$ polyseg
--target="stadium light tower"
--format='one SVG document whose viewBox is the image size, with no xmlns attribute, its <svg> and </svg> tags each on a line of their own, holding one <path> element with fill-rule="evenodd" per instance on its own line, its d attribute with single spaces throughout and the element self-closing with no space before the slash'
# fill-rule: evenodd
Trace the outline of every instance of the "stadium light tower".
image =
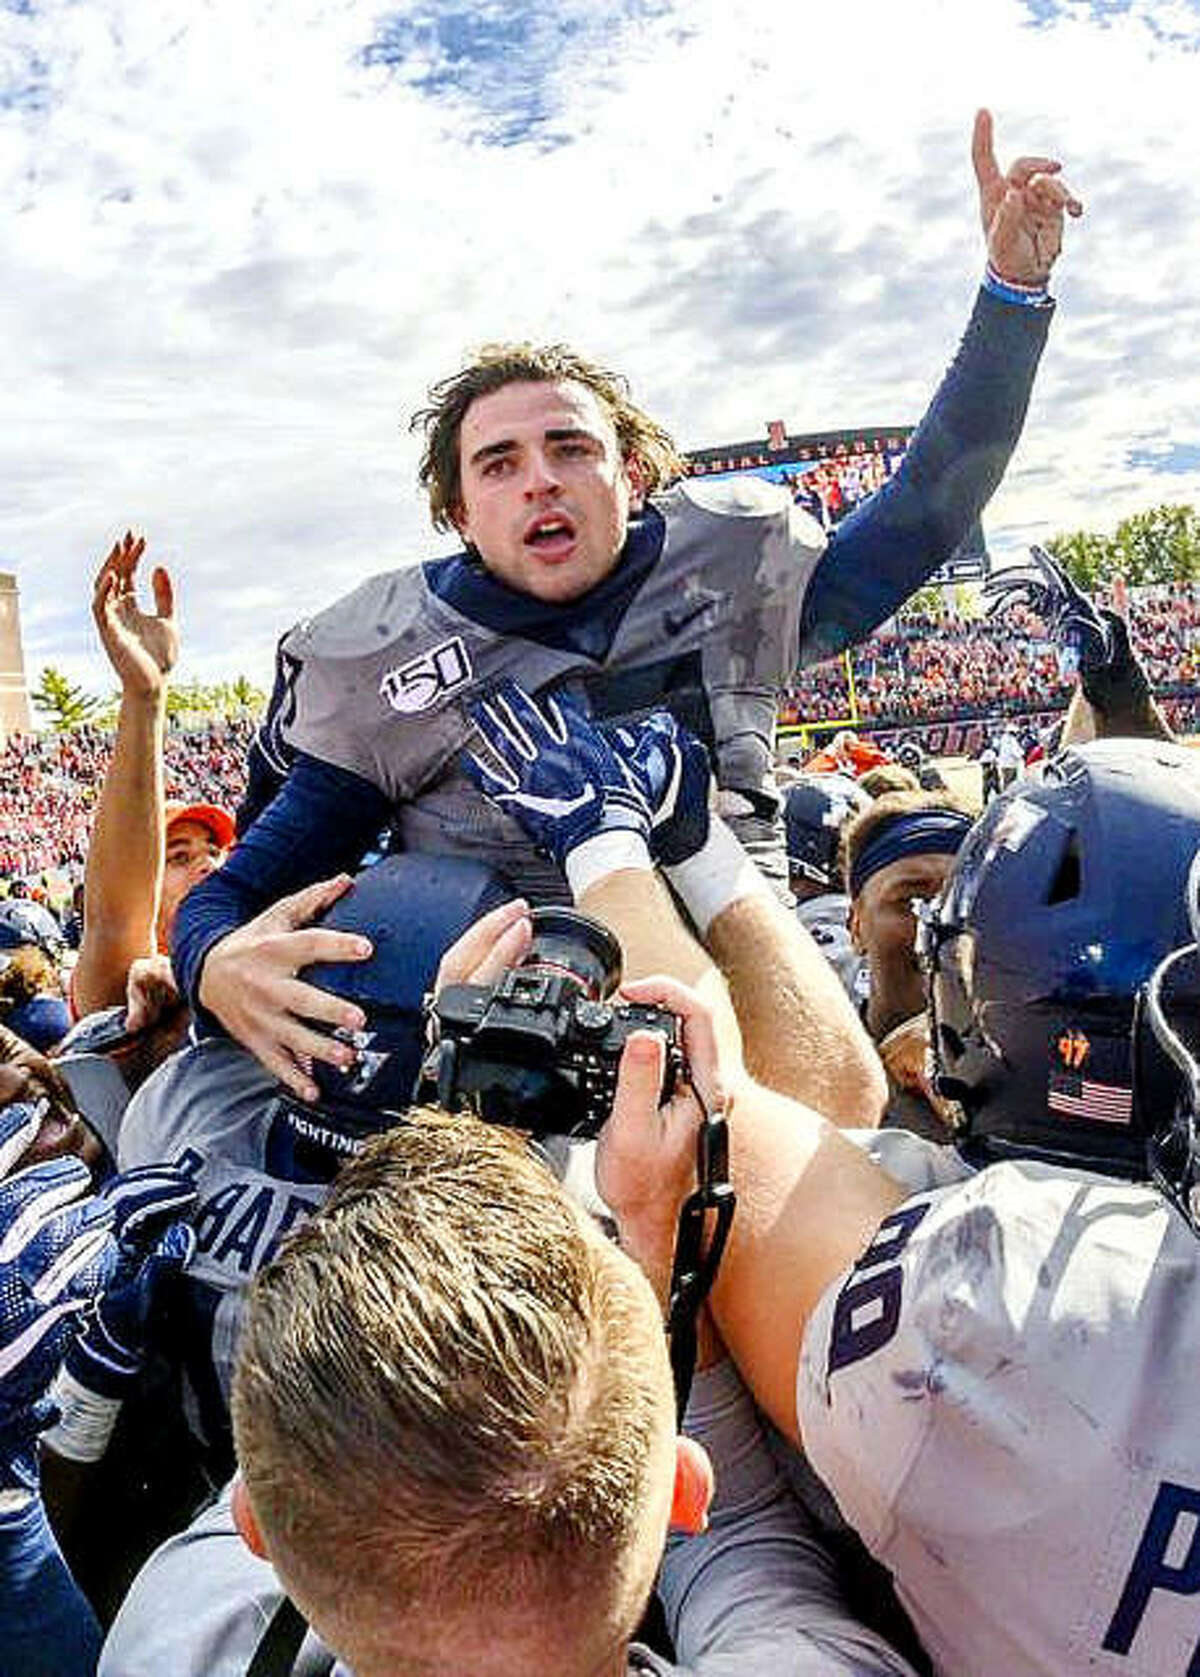
<svg viewBox="0 0 1200 1677">
<path fill-rule="evenodd" d="M 19 591 L 15 574 L 0 571 L 0 746 L 14 733 L 31 731 L 31 717 L 21 634 Z"/>
</svg>

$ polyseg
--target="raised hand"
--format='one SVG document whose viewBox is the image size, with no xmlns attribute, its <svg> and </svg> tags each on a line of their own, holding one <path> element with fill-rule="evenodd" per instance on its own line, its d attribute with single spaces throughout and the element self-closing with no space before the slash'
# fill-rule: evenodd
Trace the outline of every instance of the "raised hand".
<svg viewBox="0 0 1200 1677">
<path fill-rule="evenodd" d="M 1029 608 L 1042 620 L 1049 635 L 1059 644 L 1064 674 L 1097 670 L 1110 661 L 1115 650 L 1111 614 L 1101 613 L 1087 596 L 1044 549 L 1035 544 L 1030 547 L 1030 563 L 995 573 L 982 589 L 989 616 L 1001 615 L 1019 603 Z"/>
<path fill-rule="evenodd" d="M 464 768 L 489 799 L 516 818 L 537 846 L 561 868 L 574 848 L 599 834 L 623 831 L 648 840 L 653 816 L 645 794 L 627 763 L 603 730 L 568 702 L 546 698 L 539 705 L 515 683 L 507 682 L 489 699 L 474 705 L 471 713 L 492 757 L 491 763 L 472 753 L 464 754 Z"/>
<path fill-rule="evenodd" d="M 982 109 L 976 114 L 972 144 L 972 157 L 979 193 L 980 212 L 990 264 L 999 278 L 1019 286 L 1034 287 L 1044 285 L 1061 248 L 1065 215 L 1080 217 L 1084 207 L 1060 178 L 1061 162 L 1046 156 L 1022 156 L 1002 174 L 994 154 L 992 113 Z"/>
<path fill-rule="evenodd" d="M 102 643 L 124 690 L 147 696 L 156 696 L 164 690 L 166 679 L 178 658 L 179 638 L 174 615 L 173 587 L 167 571 L 159 565 L 151 574 L 154 612 L 143 612 L 137 603 L 136 571 L 145 549 L 145 540 L 127 531 L 121 541 L 115 543 L 101 566 L 94 585 L 92 611 Z"/>
</svg>

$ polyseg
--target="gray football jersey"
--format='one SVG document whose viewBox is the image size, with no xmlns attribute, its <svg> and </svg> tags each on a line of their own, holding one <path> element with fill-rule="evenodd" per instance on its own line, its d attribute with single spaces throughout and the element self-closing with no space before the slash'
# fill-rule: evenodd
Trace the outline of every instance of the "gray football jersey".
<svg viewBox="0 0 1200 1677">
<path fill-rule="evenodd" d="M 603 659 L 494 630 L 467 617 L 433 593 L 421 567 L 377 575 L 284 638 L 280 658 L 292 685 L 277 722 L 287 746 L 356 773 L 378 786 L 396 806 L 398 832 L 404 848 L 484 858 L 537 900 L 563 898 L 565 885 L 555 869 L 535 856 L 523 831 L 511 817 L 491 807 L 463 772 L 458 758 L 474 732 L 467 707 L 507 677 L 534 693 L 560 686 L 588 701 L 598 682 L 615 674 L 645 677 L 628 685 L 635 707 L 615 715 L 644 714 L 664 699 L 657 680 L 691 661 L 711 732 L 718 785 L 728 791 L 774 794 L 773 745 L 777 691 L 796 666 L 804 594 L 825 544 L 824 534 L 779 485 L 747 479 L 680 483 L 654 500 L 666 526 L 660 555 L 628 605 Z M 751 815 L 739 837 L 762 840 L 762 820 Z"/>
<path fill-rule="evenodd" d="M 798 1418 L 811 1461 L 868 1547 L 886 1565 L 938 1672 L 987 1677 L 1055 1677 L 1081 1671 L 1138 1677 L 1184 1677 L 1200 1668 L 1200 1450 L 1194 1422 L 1195 1341 L 1191 1330 L 1200 1288 L 1200 1239 L 1155 1189 L 1025 1160 L 991 1166 L 950 1186 L 917 1193 L 888 1217 L 852 1271 L 824 1293 L 805 1332 L 798 1382 Z M 910 1138 L 898 1176 L 929 1178 L 954 1156 Z"/>
<path fill-rule="evenodd" d="M 194 1220 L 198 1248 L 186 1276 L 186 1368 L 189 1386 L 189 1420 L 209 1443 L 221 1436 L 226 1420 L 235 1345 L 244 1289 L 291 1227 L 311 1214 L 328 1192 L 324 1184 L 283 1179 L 271 1169 L 271 1138 L 279 1095 L 278 1084 L 250 1053 L 227 1039 L 212 1037 L 181 1051 L 159 1068 L 133 1096 L 120 1131 L 117 1165 L 123 1170 L 155 1162 L 175 1163 L 193 1177 L 200 1198 Z"/>
</svg>

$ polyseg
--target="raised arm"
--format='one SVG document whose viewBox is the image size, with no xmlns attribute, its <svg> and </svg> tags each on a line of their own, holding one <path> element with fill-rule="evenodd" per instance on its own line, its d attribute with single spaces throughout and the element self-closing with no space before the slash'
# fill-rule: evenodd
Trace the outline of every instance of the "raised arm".
<svg viewBox="0 0 1200 1677">
<path fill-rule="evenodd" d="M 1026 155 L 1002 173 L 994 156 L 991 114 L 980 110 L 975 119 L 972 154 L 987 255 L 987 272 L 961 346 L 914 435 L 898 473 L 835 528 L 807 591 L 801 623 L 800 661 L 816 663 L 859 641 L 903 603 L 962 542 L 998 484 L 1019 437 L 1054 306 L 1045 288 L 1060 249 L 1065 216 L 1080 216 L 1083 207 L 1059 178 L 1061 165 L 1053 158 Z"/>
<path fill-rule="evenodd" d="M 96 577 L 92 609 L 100 640 L 122 687 L 112 760 L 102 784 L 88 850 L 84 886 L 84 934 L 72 980 L 72 1000 L 80 1016 L 125 1001 L 127 971 L 134 960 L 156 952 L 156 919 L 162 878 L 165 839 L 163 765 L 167 680 L 179 652 L 171 579 L 161 565 L 152 571 L 153 612 L 141 611 L 136 594 L 137 568 L 145 549 L 145 539 L 128 533 L 111 548 Z"/>
</svg>

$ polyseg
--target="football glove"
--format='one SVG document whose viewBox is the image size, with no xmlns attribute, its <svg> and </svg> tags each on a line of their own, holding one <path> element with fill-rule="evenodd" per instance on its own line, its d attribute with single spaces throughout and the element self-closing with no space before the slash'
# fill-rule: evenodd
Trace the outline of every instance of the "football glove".
<svg viewBox="0 0 1200 1677">
<path fill-rule="evenodd" d="M 471 752 L 464 753 L 464 770 L 495 805 L 513 815 L 540 850 L 562 869 L 574 848 L 601 834 L 625 832 L 649 841 L 653 813 L 645 793 L 625 759 L 601 729 L 570 701 L 545 697 L 538 703 L 512 681 L 504 683 L 490 699 L 479 701 L 470 711 L 496 766 Z"/>
<path fill-rule="evenodd" d="M 88 1305 L 112 1275 L 118 1256 L 113 1235 L 114 1207 L 92 1194 L 90 1174 L 80 1159 L 66 1156 L 29 1167 L 0 1182 L 0 1487 L 33 1491 L 37 1484 L 37 1437 L 55 1418 L 47 1392 Z"/>
<path fill-rule="evenodd" d="M 709 837 L 710 822 L 711 765 L 706 747 L 667 712 L 654 712 L 638 729 L 624 726 L 611 730 L 611 738 L 639 785 L 653 813 L 649 841 L 651 856 L 657 864 L 668 867 L 678 865 L 701 850 Z"/>
</svg>

